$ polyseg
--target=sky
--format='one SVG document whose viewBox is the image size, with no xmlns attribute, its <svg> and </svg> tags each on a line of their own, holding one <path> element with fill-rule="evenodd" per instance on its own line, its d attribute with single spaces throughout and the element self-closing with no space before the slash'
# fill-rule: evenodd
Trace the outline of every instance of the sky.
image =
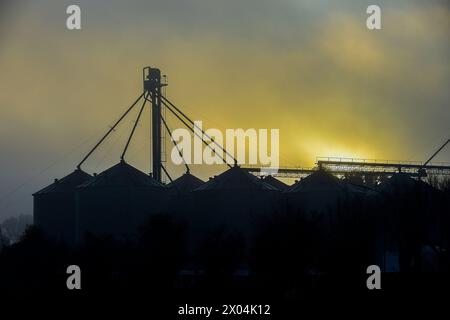
<svg viewBox="0 0 450 320">
<path fill-rule="evenodd" d="M 325 156 L 416 161 L 425 161 L 450 135 L 450 2 L 442 0 L 353 1 L 349 0 L 229 0 L 225 1 L 205 0 L 136 0 L 122 1 L 0 0 L 0 221 L 8 216 L 32 213 L 32 193 L 71 172 L 87 151 L 142 91 L 141 71 L 144 66 L 159 67 L 168 79 L 167 96 L 195 120 L 202 120 L 205 128 L 275 128 L 280 130 L 280 161 L 282 166 L 313 166 L 317 156 Z M 84 166 L 89 173 L 99 172 L 117 162 L 135 116 L 131 114 Z M 147 109 L 126 158 L 129 163 L 146 172 L 150 172 L 149 113 Z M 382 11 L 382 30 L 367 30 L 366 25 L 366 9 L 369 4 L 378 4 Z M 82 30 L 66 30 L 66 7 L 74 3 L 81 7 Z M 224 169 L 215 167 L 193 166 L 192 172 L 204 179 Z M 434 160 L 450 163 L 449 147 Z M 175 178 L 184 168 L 169 165 Z M 167 118 L 172 129 L 182 126 L 174 119 Z"/>
</svg>

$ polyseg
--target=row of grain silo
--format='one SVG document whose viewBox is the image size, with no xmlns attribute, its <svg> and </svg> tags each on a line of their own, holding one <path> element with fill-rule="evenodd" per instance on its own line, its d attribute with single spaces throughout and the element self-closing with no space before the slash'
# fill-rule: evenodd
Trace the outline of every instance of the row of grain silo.
<svg viewBox="0 0 450 320">
<path fill-rule="evenodd" d="M 88 232 L 97 235 L 112 235 L 117 238 L 129 239 L 136 236 L 140 226 L 146 222 L 153 213 L 167 213 L 188 222 L 192 242 L 198 241 L 212 230 L 223 226 L 241 233 L 247 240 L 254 236 L 258 223 L 262 219 L 286 210 L 320 216 L 325 226 L 333 225 L 336 218 L 333 210 L 337 204 L 347 200 L 372 201 L 380 197 L 388 197 L 395 192 L 397 187 L 402 189 L 423 184 L 435 192 L 430 186 L 402 174 L 395 175 L 390 179 L 373 189 L 353 184 L 338 178 L 326 171 L 319 170 L 289 186 L 272 177 L 259 178 L 236 166 L 204 182 L 188 172 L 167 185 L 160 184 L 149 175 L 122 161 L 99 174 L 91 176 L 79 169 L 34 194 L 34 220 L 36 225 L 40 227 L 53 238 L 71 244 L 81 243 Z M 398 186 L 397 180 L 402 180 L 403 186 Z"/>
<path fill-rule="evenodd" d="M 72 244 L 81 243 L 88 232 L 99 236 L 113 235 L 117 238 L 127 238 L 135 236 L 137 229 L 147 220 L 150 213 L 155 212 L 164 212 L 167 194 L 166 187 L 155 180 L 149 175 L 144 173 L 123 161 L 117 164 L 99 174 L 90 175 L 79 169 L 34 194 L 34 224 L 44 230 L 48 235 L 57 240 Z"/>
</svg>

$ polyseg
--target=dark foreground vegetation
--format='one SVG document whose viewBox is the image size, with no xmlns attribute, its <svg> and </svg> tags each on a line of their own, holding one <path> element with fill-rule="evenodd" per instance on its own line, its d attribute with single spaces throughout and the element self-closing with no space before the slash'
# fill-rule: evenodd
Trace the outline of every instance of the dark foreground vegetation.
<svg viewBox="0 0 450 320">
<path fill-rule="evenodd" d="M 169 305 L 171 314 L 176 306 L 188 303 L 218 304 L 235 303 L 273 304 L 280 313 L 296 312 L 295 307 L 318 301 L 383 303 L 395 301 L 399 297 L 418 300 L 444 298 L 449 289 L 449 196 L 445 193 L 431 206 L 419 194 L 410 194 L 368 204 L 357 200 L 340 201 L 333 211 L 335 218 L 332 223 L 324 223 L 322 215 L 312 212 L 307 214 L 287 208 L 257 221 L 257 231 L 251 238 L 225 225 L 212 227 L 200 240 L 191 241 L 190 226 L 187 221 L 178 220 L 168 214 L 153 215 L 134 238 L 103 237 L 87 234 L 83 243 L 77 247 L 52 241 L 37 227 L 29 227 L 19 241 L 3 248 L 0 257 L 0 292 L 11 297 L 40 297 L 94 299 L 111 297 L 122 301 L 138 301 L 145 298 L 147 304 Z M 385 256 L 387 251 L 395 251 L 398 257 L 398 271 L 382 273 L 382 290 L 368 290 L 366 284 L 367 277 L 366 268 L 376 263 L 385 271 Z M 77 265 L 81 267 L 82 290 L 68 290 L 66 286 L 68 265 Z"/>
</svg>

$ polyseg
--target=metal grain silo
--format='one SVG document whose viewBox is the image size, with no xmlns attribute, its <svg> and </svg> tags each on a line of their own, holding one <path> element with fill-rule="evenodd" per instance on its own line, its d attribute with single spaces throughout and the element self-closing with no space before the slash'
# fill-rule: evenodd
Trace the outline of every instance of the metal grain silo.
<svg viewBox="0 0 450 320">
<path fill-rule="evenodd" d="M 217 227 L 225 226 L 227 228 L 240 232 L 248 240 L 253 236 L 257 225 L 260 221 L 278 210 L 280 193 L 277 189 L 266 183 L 237 166 L 236 166 L 213 178 L 193 191 L 193 206 L 189 215 L 193 232 L 198 239 L 204 236 L 210 231 Z"/>
<path fill-rule="evenodd" d="M 61 179 L 55 179 L 54 183 L 33 194 L 34 200 L 34 224 L 42 229 L 50 237 L 59 241 L 63 241 L 73 245 L 75 238 L 75 188 L 85 182 L 90 180 L 92 176 L 81 170 L 78 169 Z"/>
<path fill-rule="evenodd" d="M 204 184 L 204 181 L 191 174 L 187 172 L 167 185 L 167 187 L 171 195 L 179 195 L 186 194 L 194 190 Z"/>
<path fill-rule="evenodd" d="M 378 185 L 377 188 L 378 191 L 386 196 L 399 196 L 409 194 L 413 192 L 420 194 L 428 198 L 437 192 L 437 190 L 427 183 L 417 179 L 412 178 L 412 177 L 405 173 L 397 173 L 392 175 L 389 179 L 385 180 Z"/>
<path fill-rule="evenodd" d="M 288 189 L 289 187 L 288 185 L 281 181 L 270 175 L 268 175 L 262 179 L 263 181 L 264 182 L 274 187 L 280 191 L 284 191 Z"/>
<path fill-rule="evenodd" d="M 122 160 L 121 162 L 106 170 L 78 187 L 76 193 L 76 236 L 77 242 L 82 241 L 86 233 L 91 233 L 97 235 L 109 235 L 128 238 L 135 235 L 141 225 L 145 223 L 151 214 L 164 212 L 166 208 L 166 188 L 150 176 L 142 172 Z"/>
<path fill-rule="evenodd" d="M 187 172 L 167 185 L 168 192 L 169 196 L 168 208 L 168 212 L 175 217 L 178 221 L 188 221 L 188 213 L 190 212 L 190 208 L 194 208 L 192 193 L 192 191 L 199 187 L 205 183 L 204 181 Z"/>
<path fill-rule="evenodd" d="M 296 210 L 308 214 L 314 214 L 321 215 L 324 222 L 329 223 L 333 223 L 335 219 L 333 214 L 338 204 L 343 201 L 365 197 L 369 189 L 361 186 L 351 184 L 341 180 L 330 173 L 323 170 L 319 170 L 297 182 L 288 188 L 285 192 L 287 199 L 288 210 Z"/>
<path fill-rule="evenodd" d="M 377 189 L 380 193 L 380 201 L 383 205 L 381 212 L 384 218 L 382 227 L 383 243 L 383 252 L 388 256 L 397 259 L 400 270 L 410 270 L 411 266 L 419 269 L 421 258 L 421 250 L 425 250 L 430 246 L 436 252 L 449 246 L 450 241 L 448 235 L 449 226 L 448 221 L 448 213 L 443 200 L 443 193 L 425 182 L 414 178 L 404 173 L 397 173 L 378 185 Z"/>
</svg>

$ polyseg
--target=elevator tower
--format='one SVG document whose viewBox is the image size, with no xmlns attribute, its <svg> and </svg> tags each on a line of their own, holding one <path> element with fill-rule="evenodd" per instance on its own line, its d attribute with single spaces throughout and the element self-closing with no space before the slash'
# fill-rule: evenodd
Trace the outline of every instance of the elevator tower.
<svg viewBox="0 0 450 320">
<path fill-rule="evenodd" d="M 161 72 L 158 68 L 146 67 L 143 70 L 143 76 L 144 94 L 147 99 L 151 100 L 152 105 L 151 118 L 152 127 L 151 130 L 152 152 L 152 172 L 153 178 L 162 183 L 162 146 L 161 123 L 161 103 L 162 87 L 166 86 L 167 84 L 161 82 Z"/>
</svg>

